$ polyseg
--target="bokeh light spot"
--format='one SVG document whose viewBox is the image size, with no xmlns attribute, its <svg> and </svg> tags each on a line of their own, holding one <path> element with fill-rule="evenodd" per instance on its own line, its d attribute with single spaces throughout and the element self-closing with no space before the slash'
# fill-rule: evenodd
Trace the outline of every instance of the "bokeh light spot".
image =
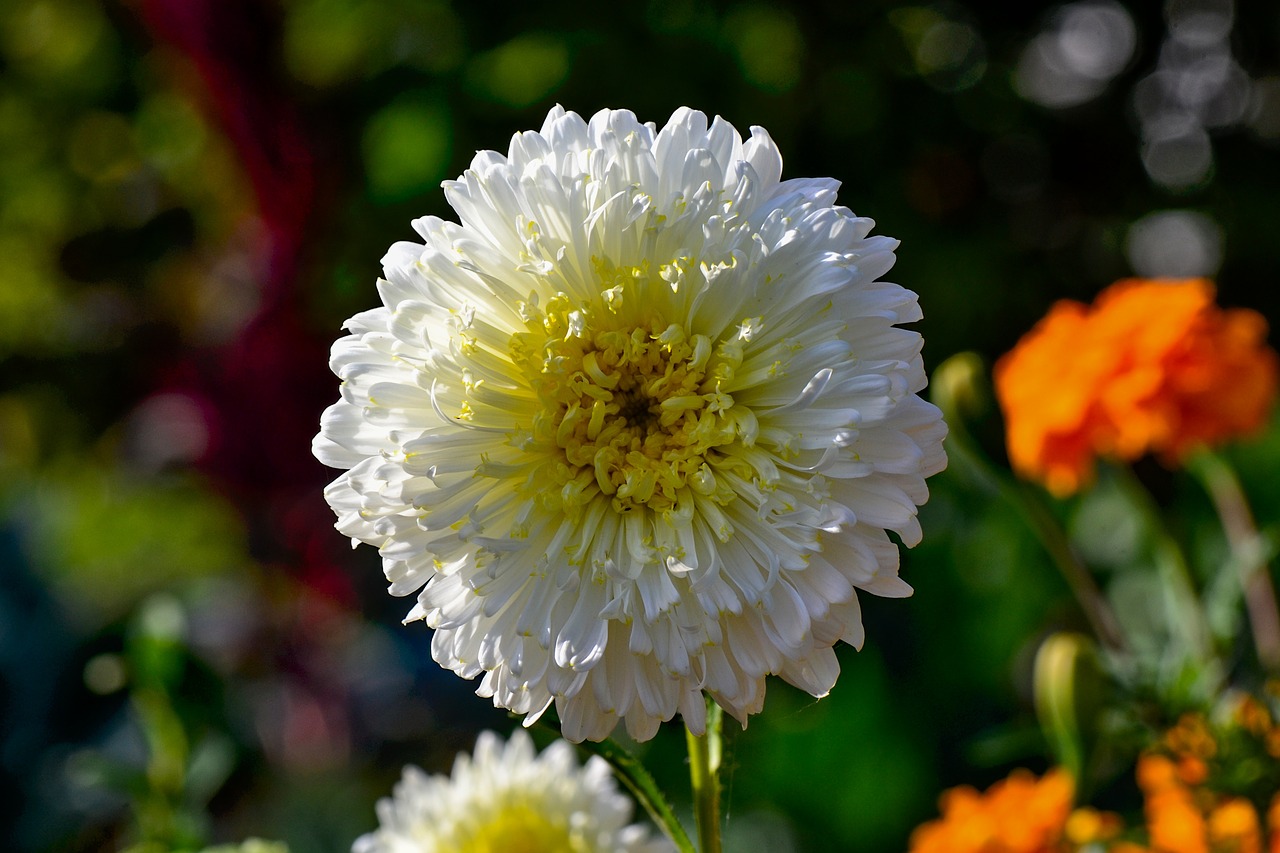
<svg viewBox="0 0 1280 853">
<path fill-rule="evenodd" d="M 380 200 L 391 201 L 406 199 L 435 185 L 445 176 L 452 150 L 451 122 L 447 109 L 438 101 L 422 94 L 410 93 L 397 99 L 373 115 L 365 129 L 363 140 L 364 161 L 372 196 Z"/>
<path fill-rule="evenodd" d="M 1253 131 L 1265 139 L 1280 139 L 1280 76 L 1267 76 L 1254 81 L 1251 88 L 1248 115 L 1249 124 Z"/>
<path fill-rule="evenodd" d="M 398 10 L 398 14 L 384 16 L 377 21 L 387 40 L 387 50 L 381 58 L 388 68 L 402 62 L 433 73 L 443 73 L 457 68 L 467 56 L 466 32 L 458 13 L 445 2 L 431 2 L 427 0 L 416 0 L 407 7 Z"/>
<path fill-rule="evenodd" d="M 1111 80 L 1124 69 L 1132 57 L 1137 45 L 1137 32 L 1133 19 L 1125 9 L 1111 0 L 1087 0 L 1063 6 L 1053 15 L 1045 29 L 1028 43 L 1019 60 L 1015 74 L 1015 87 L 1023 97 L 1047 107 L 1062 108 L 1080 105 L 1100 95 Z"/>
<path fill-rule="evenodd" d="M 36 241 L 31 241 L 16 233 L 11 235 L 0 233 L 0 306 L 0 355 L 24 347 L 42 351 L 62 339 L 64 300 L 62 282 L 54 269 L 51 257 Z M 13 200 L 9 200 L 4 207 L 7 214 Z"/>
<path fill-rule="evenodd" d="M 9 473 L 10 469 L 31 467 L 37 459 L 40 445 L 39 430 L 30 404 L 22 397 L 16 394 L 0 396 L 0 472 Z"/>
<path fill-rule="evenodd" d="M 237 573 L 246 566 L 246 543 L 241 519 L 227 502 L 190 480 L 121 479 L 113 468 L 77 459 L 75 464 L 46 470 L 29 500 L 32 566 L 61 602 L 69 616 L 87 628 L 107 624 L 138 605 L 153 591 L 202 576 Z M 147 634 L 159 637 L 179 637 L 186 619 L 178 604 L 160 603 L 145 616 Z"/>
<path fill-rule="evenodd" d="M 466 76 L 470 88 L 476 93 L 488 99 L 517 108 L 530 106 L 552 93 L 567 77 L 570 65 L 570 55 L 568 47 L 560 37 L 546 33 L 526 33 L 494 49 L 475 56 L 468 65 Z"/>
<path fill-rule="evenodd" d="M 196 460 L 208 449 L 210 441 L 210 428 L 205 415 L 197 401 L 188 395 L 179 393 L 159 393 L 142 402 L 129 417 L 125 437 L 128 453 L 134 463 L 143 470 L 157 471 L 173 463 L 188 463 Z"/>
<path fill-rule="evenodd" d="M 0 175 L 24 172 L 42 160 L 49 147 L 50 138 L 32 100 L 20 96 L 15 92 L 0 91 Z"/>
<path fill-rule="evenodd" d="M 1185 122 L 1171 119 L 1163 124 L 1146 129 L 1148 137 L 1142 151 L 1142 159 L 1147 172 L 1154 181 L 1170 189 L 1186 189 L 1202 184 L 1210 175 L 1213 165 L 1213 154 L 1210 139 L 1204 128 L 1193 122 Z"/>
<path fill-rule="evenodd" d="M 35 0 L 35 2 L 15 3 L 0 19 L 0 35 L 4 54 L 16 67 L 35 75 L 60 75 L 73 71 L 88 59 L 103 37 L 105 26 L 101 11 L 95 4 L 65 0 Z"/>
<path fill-rule="evenodd" d="M 1223 254 L 1222 231 L 1212 219 L 1202 213 L 1182 210 L 1170 210 L 1149 214 L 1136 221 L 1129 229 L 1126 239 L 1126 252 L 1130 265 L 1138 276 L 1151 278 L 1168 277 L 1173 278 L 1214 277 L 1221 265 Z"/>
<path fill-rule="evenodd" d="M 102 653 L 94 656 L 87 661 L 84 667 L 83 674 L 85 685 L 93 692 L 100 695 L 109 695 L 124 688 L 128 680 L 128 675 L 123 658 L 119 654 L 109 653 Z"/>
<path fill-rule="evenodd" d="M 137 166 L 130 123 L 117 113 L 91 112 L 83 116 L 71 130 L 67 151 L 69 164 L 75 173 L 89 180 L 118 179 Z"/>
<path fill-rule="evenodd" d="M 376 14 L 379 8 L 360 0 L 307 0 L 292 6 L 286 19 L 284 33 L 284 56 L 289 71 L 298 80 L 317 87 L 329 86 L 355 76 L 360 72 L 371 38 L 377 27 Z"/>
<path fill-rule="evenodd" d="M 75 180 L 65 171 L 42 165 L 11 176 L 6 182 L 5 193 L 0 196 L 0 225 L 12 228 L 26 228 L 50 238 L 59 236 L 76 204 L 77 189 Z M 38 251 L 44 251 L 48 246 L 42 246 Z"/>
<path fill-rule="evenodd" d="M 969 88 L 981 80 L 987 68 L 985 43 L 977 29 L 961 17 L 959 8 L 948 5 L 935 7 L 911 7 L 895 10 L 890 14 L 890 19 L 902 35 L 912 59 L 915 71 L 930 85 L 942 91 L 959 91 Z"/>
<path fill-rule="evenodd" d="M 780 93 L 791 90 L 799 83 L 801 76 L 801 63 L 805 50 L 805 42 L 793 16 L 782 9 L 753 5 L 735 8 L 726 19 L 724 29 L 726 37 L 737 55 L 743 74 L 748 81 L 763 90 Z"/>
<path fill-rule="evenodd" d="M 1210 46 L 1224 41 L 1230 34 L 1234 19 L 1233 0 L 1167 0 L 1165 12 L 1170 34 L 1174 39 L 1187 45 L 1198 47 Z"/>
<path fill-rule="evenodd" d="M 141 106 L 134 119 L 135 144 L 144 160 L 162 170 L 167 170 L 190 162 L 199 156 L 204 147 L 206 135 L 205 123 L 196 107 L 187 100 L 167 92 L 149 97 Z"/>
</svg>

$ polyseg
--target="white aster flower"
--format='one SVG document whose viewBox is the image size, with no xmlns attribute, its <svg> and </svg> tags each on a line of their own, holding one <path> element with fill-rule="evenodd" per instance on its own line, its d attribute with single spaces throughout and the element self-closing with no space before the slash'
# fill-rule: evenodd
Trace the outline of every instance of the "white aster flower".
<svg viewBox="0 0 1280 853">
<path fill-rule="evenodd" d="M 695 733 L 704 729 L 703 689 L 742 722 L 763 706 L 766 675 L 775 674 L 817 697 L 829 693 L 839 672 L 833 644 L 864 641 L 855 588 L 886 596 L 907 596 L 890 530 L 911 546 L 921 538 L 915 508 L 927 499 L 925 478 L 945 467 L 941 413 L 916 394 L 926 385 L 919 334 L 895 326 L 921 318 L 914 293 L 875 279 L 892 267 L 896 240 L 868 235 L 874 223 L 835 204 L 836 180 L 781 179 L 780 153 L 761 127 L 745 143 L 727 122 L 681 108 L 661 131 L 624 111 L 601 111 L 588 122 L 556 107 L 539 131 L 515 134 L 507 155 L 480 151 L 463 177 L 443 185 L 461 225 L 426 216 L 413 224 L 425 243 L 396 243 L 384 259 L 383 306 L 352 317 L 331 355 L 343 398 L 325 412 L 313 450 L 324 464 L 348 469 L 325 492 L 343 533 L 379 548 L 392 595 L 418 595 L 408 618 L 434 627 L 433 657 L 465 678 L 484 675 L 478 693 L 532 720 L 554 701 L 567 739 L 603 739 L 623 719 L 632 737 L 645 740 L 678 711 Z"/>
<path fill-rule="evenodd" d="M 579 768 L 571 744 L 560 739 L 538 755 L 528 734 L 518 730 L 505 745 L 495 733 L 483 732 L 478 739 L 474 756 L 458 755 L 451 776 L 429 776 L 416 767 L 407 767 L 392 796 L 377 802 L 379 829 L 356 840 L 352 853 L 667 853 L 675 847 L 639 824 L 629 824 L 633 810 L 631 801 L 617 790 L 611 770 L 603 758 L 594 756 Z"/>
</svg>

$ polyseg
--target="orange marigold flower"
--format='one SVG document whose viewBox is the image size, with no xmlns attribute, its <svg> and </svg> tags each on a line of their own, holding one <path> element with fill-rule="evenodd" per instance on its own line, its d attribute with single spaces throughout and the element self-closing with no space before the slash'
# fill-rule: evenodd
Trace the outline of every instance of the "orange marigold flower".
<svg viewBox="0 0 1280 853">
<path fill-rule="evenodd" d="M 1209 779 L 1210 771 L 1208 764 L 1201 758 L 1189 755 L 1185 755 L 1178 758 L 1177 763 L 1177 772 L 1180 781 L 1191 786 L 1202 785 Z"/>
<path fill-rule="evenodd" d="M 1262 832 L 1257 812 L 1254 807 L 1247 799 L 1237 797 L 1226 800 L 1214 808 L 1208 819 L 1209 836 L 1213 851 L 1230 851 L 1234 853 L 1262 853 Z"/>
<path fill-rule="evenodd" d="M 1071 809 L 1074 786 L 1070 774 L 1056 768 L 1038 779 L 1028 771 L 1016 770 L 1009 777 L 994 784 L 983 794 L 968 786 L 949 789 L 940 798 L 941 818 L 921 825 L 913 833 L 910 840 L 910 853 L 1051 853 L 1058 850 Z"/>
<path fill-rule="evenodd" d="M 1188 784 L 1181 777 L 1178 766 L 1172 759 L 1159 754 L 1148 753 L 1140 757 L 1137 770 L 1137 781 L 1144 794 L 1144 808 L 1151 853 L 1264 853 L 1263 827 L 1258 812 L 1248 799 L 1238 796 L 1224 796 L 1198 784 Z M 1267 823 L 1271 829 L 1266 853 L 1280 853 L 1280 794 L 1272 802 L 1267 814 Z"/>
<path fill-rule="evenodd" d="M 1161 853 L 1211 853 L 1206 836 L 1206 821 L 1191 792 L 1183 788 L 1177 787 L 1165 789 L 1146 795 L 1144 807 L 1151 847 Z"/>
<path fill-rule="evenodd" d="M 1179 786 L 1179 779 L 1175 763 L 1164 755 L 1150 753 L 1146 753 L 1139 758 L 1136 770 L 1137 783 L 1143 792 L 1147 794 Z"/>
<path fill-rule="evenodd" d="M 1144 810 L 1152 849 L 1161 853 L 1211 853 L 1206 837 L 1205 819 L 1191 791 L 1182 784 L 1176 763 L 1161 754 L 1145 754 L 1139 760 L 1137 768 L 1137 781 L 1144 794 Z"/>
<path fill-rule="evenodd" d="M 1015 469 L 1061 495 L 1074 492 L 1091 477 L 1095 458 L 1105 456 L 1129 460 L 1153 452 L 1173 464 L 1199 445 L 1211 445 L 1262 426 L 1277 387 L 1277 356 L 1265 343 L 1267 325 L 1259 313 L 1245 309 L 1221 310 L 1214 303 L 1214 285 L 1206 280 L 1161 281 L 1132 279 L 1114 283 L 1090 306 L 1068 300 L 1055 304 L 1046 317 L 995 365 L 995 386 L 1006 420 L 1009 456 Z"/>
</svg>

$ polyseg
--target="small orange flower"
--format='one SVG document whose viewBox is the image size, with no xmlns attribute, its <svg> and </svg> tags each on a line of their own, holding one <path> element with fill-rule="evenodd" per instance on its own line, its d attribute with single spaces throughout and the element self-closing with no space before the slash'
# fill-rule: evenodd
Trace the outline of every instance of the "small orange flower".
<svg viewBox="0 0 1280 853">
<path fill-rule="evenodd" d="M 1144 794 L 1144 808 L 1151 849 L 1163 853 L 1210 853 L 1205 818 L 1192 790 L 1183 782 L 1177 763 L 1164 755 L 1149 753 L 1140 757 L 1137 768 L 1137 781 Z"/>
<path fill-rule="evenodd" d="M 1051 853 L 1060 849 L 1065 827 L 1071 812 L 1074 785 L 1068 773 L 1056 768 L 1038 779 L 1028 771 L 1018 770 L 980 795 L 974 788 L 964 786 L 947 790 L 940 799 L 941 818 L 922 825 L 912 833 L 909 853 Z"/>
<path fill-rule="evenodd" d="M 1182 716 L 1176 724 L 1166 732 L 1163 738 L 1164 746 L 1173 757 L 1178 778 L 1183 784 L 1192 786 L 1204 784 L 1210 775 L 1207 761 L 1216 755 L 1218 746 L 1203 715 L 1196 713 L 1187 713 Z"/>
<path fill-rule="evenodd" d="M 1250 309 L 1222 310 L 1214 305 L 1214 286 L 1207 280 L 1158 281 L 1131 279 L 1112 284 L 1092 305 L 1062 301 L 995 366 L 995 386 L 1006 420 L 1009 456 L 1015 469 L 1061 495 L 1073 493 L 1091 477 L 1095 458 L 1102 456 L 1131 460 L 1150 452 L 1173 464 L 1201 445 L 1211 445 L 1259 428 L 1266 419 L 1277 385 L 1277 357 L 1265 344 L 1266 320 Z"/>
<path fill-rule="evenodd" d="M 1262 832 L 1257 811 L 1247 799 L 1236 797 L 1226 800 L 1213 809 L 1208 818 L 1209 838 L 1214 850 L 1231 851 L 1231 853 L 1262 853 Z"/>
<path fill-rule="evenodd" d="M 1240 701 L 1234 712 L 1234 716 L 1237 723 L 1241 728 L 1258 737 L 1265 738 L 1273 729 L 1273 723 L 1270 711 L 1267 706 L 1253 696 L 1245 696 Z"/>
<path fill-rule="evenodd" d="M 1123 829 L 1123 823 L 1118 815 L 1108 812 L 1101 812 L 1088 806 L 1077 809 L 1070 814 L 1064 826 L 1064 838 L 1074 846 L 1093 844 L 1097 845 L 1115 838 Z"/>
<path fill-rule="evenodd" d="M 1264 740 L 1265 746 L 1268 753 L 1273 758 L 1280 759 L 1280 727 L 1275 727 L 1266 733 Z"/>
<path fill-rule="evenodd" d="M 1203 714 L 1190 712 L 1182 715 L 1176 724 L 1166 732 L 1163 738 L 1166 748 L 1175 754 L 1204 759 L 1212 758 L 1217 752 L 1218 747 Z"/>
<path fill-rule="evenodd" d="M 1263 829 L 1258 813 L 1250 801 L 1242 797 L 1224 797 L 1196 784 L 1189 784 L 1182 779 L 1177 763 L 1165 756 L 1148 752 L 1139 759 L 1137 774 L 1138 783 L 1144 794 L 1144 807 L 1151 852 L 1156 853 L 1263 853 Z M 1267 818 L 1271 828 L 1270 853 L 1280 853 L 1280 837 L 1276 821 L 1280 816 L 1280 797 L 1272 803 Z"/>
</svg>

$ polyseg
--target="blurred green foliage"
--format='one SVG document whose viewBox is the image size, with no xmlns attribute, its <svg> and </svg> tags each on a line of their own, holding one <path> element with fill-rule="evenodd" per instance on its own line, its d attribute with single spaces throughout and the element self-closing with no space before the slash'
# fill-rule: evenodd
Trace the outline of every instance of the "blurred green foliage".
<svg viewBox="0 0 1280 853">
<path fill-rule="evenodd" d="M 416 196 L 438 186 L 444 177 L 451 154 L 450 124 L 447 109 L 442 102 L 426 93 L 409 92 L 403 95 L 376 113 L 367 124 L 363 139 L 365 169 L 372 194 L 378 199 L 401 200 Z"/>
</svg>

